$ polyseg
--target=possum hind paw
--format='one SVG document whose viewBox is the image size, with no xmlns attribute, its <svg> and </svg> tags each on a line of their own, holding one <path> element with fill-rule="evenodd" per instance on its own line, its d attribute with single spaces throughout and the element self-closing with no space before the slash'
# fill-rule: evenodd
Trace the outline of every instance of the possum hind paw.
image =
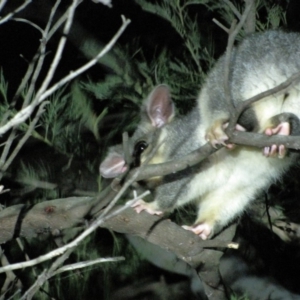
<svg viewBox="0 0 300 300">
<path fill-rule="evenodd" d="M 267 157 L 273 157 L 278 156 L 278 158 L 283 158 L 287 155 L 287 150 L 285 146 L 283 145 L 273 145 L 271 146 L 265 147 L 263 150 L 263 154 Z M 281 123 L 275 127 L 270 127 L 265 130 L 264 133 L 269 136 L 276 135 L 290 135 L 290 123 L 288 122 L 283 122 Z"/>
<path fill-rule="evenodd" d="M 145 210 L 147 212 L 152 215 L 161 215 L 164 213 L 161 211 L 157 210 L 153 204 L 154 203 L 148 203 L 141 199 L 135 202 L 135 203 L 131 205 L 137 213 L 139 213 Z"/>
<path fill-rule="evenodd" d="M 191 231 L 193 232 L 197 235 L 204 240 L 208 239 L 212 235 L 213 231 L 212 227 L 210 225 L 206 223 L 201 223 L 203 224 L 200 224 L 192 226 L 183 225 L 182 228 L 185 228 L 183 229 Z"/>
</svg>

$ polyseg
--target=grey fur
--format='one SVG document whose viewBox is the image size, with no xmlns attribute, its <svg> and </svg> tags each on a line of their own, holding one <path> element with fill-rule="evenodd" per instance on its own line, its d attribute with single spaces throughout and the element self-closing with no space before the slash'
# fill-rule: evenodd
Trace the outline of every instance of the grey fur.
<svg viewBox="0 0 300 300">
<path fill-rule="evenodd" d="M 223 148 L 207 159 L 204 163 L 164 177 L 158 186 L 152 185 L 151 180 L 147 181 L 150 187 L 154 187 L 154 202 L 150 203 L 149 207 L 154 210 L 170 210 L 194 200 L 199 206 L 197 220 L 192 230 L 204 238 L 209 237 L 240 214 L 255 197 L 259 192 L 268 187 L 270 183 L 277 179 L 294 163 L 298 155 L 288 156 L 283 159 L 275 158 L 267 158 L 262 155 L 261 150 L 249 147 L 237 147 L 233 151 Z M 156 155 L 159 163 L 179 158 L 198 148 L 206 142 L 205 134 L 214 130 L 230 117 L 224 90 L 224 55 L 219 60 L 208 76 L 198 98 L 197 106 L 187 116 L 173 120 L 171 113 L 164 126 L 157 128 L 150 123 L 149 108 L 157 90 L 164 91 L 163 86 L 159 86 L 152 92 L 142 108 L 142 122 L 131 140 L 131 153 L 136 144 L 141 140 L 146 140 L 149 146 L 141 157 L 149 155 L 151 149 L 162 143 Z M 269 31 L 264 33 L 250 35 L 243 40 L 239 46 L 233 49 L 231 57 L 230 72 L 230 92 L 234 104 L 274 87 L 286 80 L 291 76 L 300 71 L 300 35 L 295 33 L 287 33 L 279 31 Z M 293 123 L 297 125 L 300 115 L 300 84 L 296 83 L 291 89 L 266 98 L 254 104 L 241 116 L 239 123 L 247 129 L 256 132 L 263 132 L 270 127 L 274 128 L 281 122 L 283 113 L 293 113 Z M 169 92 L 165 91 L 164 98 L 170 100 Z M 157 163 L 154 158 L 149 163 Z"/>
</svg>

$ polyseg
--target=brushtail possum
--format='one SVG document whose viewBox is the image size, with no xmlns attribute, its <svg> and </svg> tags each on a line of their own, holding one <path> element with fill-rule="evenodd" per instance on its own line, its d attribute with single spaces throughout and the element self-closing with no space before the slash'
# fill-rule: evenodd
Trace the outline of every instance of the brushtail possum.
<svg viewBox="0 0 300 300">
<path fill-rule="evenodd" d="M 209 238 L 236 217 L 241 214 L 255 196 L 283 174 L 297 160 L 297 153 L 288 153 L 284 147 L 265 147 L 263 156 L 260 149 L 244 146 L 237 146 L 233 149 L 222 148 L 203 162 L 195 166 L 189 167 L 182 171 L 159 178 L 148 179 L 146 183 L 154 192 L 154 201 L 149 203 L 140 200 L 134 205 L 137 212 L 144 210 L 156 215 L 168 211 L 192 201 L 198 206 L 198 214 L 194 225 L 183 227 L 194 232 L 204 239 Z M 149 165 L 177 159 L 202 146 L 208 139 L 213 145 L 226 144 L 227 137 L 223 130 L 230 117 L 225 97 L 224 80 L 225 56 L 222 56 L 209 74 L 200 92 L 196 107 L 183 117 L 175 117 L 174 108 L 169 89 L 166 85 L 160 85 L 154 88 L 144 103 L 141 110 L 141 122 L 130 140 L 129 148 L 133 159 L 133 166 L 138 166 L 146 161 L 152 149 L 160 145 L 155 155 L 148 161 Z M 296 33 L 286 33 L 279 31 L 269 31 L 246 37 L 231 53 L 229 81 L 230 96 L 234 105 L 280 84 L 296 73 L 300 71 L 300 35 Z M 248 131 L 264 133 L 268 135 L 279 134 L 287 135 L 299 133 L 297 128 L 300 115 L 300 82 L 287 89 L 267 97 L 251 105 L 241 116 L 238 121 L 240 127 Z M 105 177 L 114 177 L 127 170 L 121 146 L 111 149 L 100 167 L 100 173 Z M 289 122 L 291 115 L 294 122 Z"/>
</svg>

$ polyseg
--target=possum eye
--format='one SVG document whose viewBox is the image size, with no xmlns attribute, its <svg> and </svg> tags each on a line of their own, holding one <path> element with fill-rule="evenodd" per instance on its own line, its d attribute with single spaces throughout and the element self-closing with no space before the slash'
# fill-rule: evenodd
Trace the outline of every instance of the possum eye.
<svg viewBox="0 0 300 300">
<path fill-rule="evenodd" d="M 134 154 L 135 158 L 136 156 L 140 156 L 148 146 L 147 142 L 143 141 L 139 141 L 135 146 L 134 150 Z"/>
<path fill-rule="evenodd" d="M 145 141 L 140 141 L 135 145 L 133 154 L 134 160 L 134 166 L 136 167 L 140 165 L 140 159 L 141 155 L 148 146 L 147 142 Z"/>
</svg>

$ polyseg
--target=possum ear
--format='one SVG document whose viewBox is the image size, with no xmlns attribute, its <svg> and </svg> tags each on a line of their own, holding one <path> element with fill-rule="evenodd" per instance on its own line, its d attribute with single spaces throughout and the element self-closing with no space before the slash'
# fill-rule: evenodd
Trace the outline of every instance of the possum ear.
<svg viewBox="0 0 300 300">
<path fill-rule="evenodd" d="M 110 151 L 104 160 L 100 165 L 100 174 L 105 178 L 114 178 L 123 173 L 127 170 L 127 166 L 124 159 L 123 155 L 115 151 Z"/>
<path fill-rule="evenodd" d="M 169 89 L 166 85 L 160 85 L 156 87 L 150 94 L 146 102 L 146 110 L 147 114 L 151 121 L 152 126 L 159 128 L 168 123 L 173 119 L 175 112 L 173 101 L 172 101 Z"/>
</svg>

